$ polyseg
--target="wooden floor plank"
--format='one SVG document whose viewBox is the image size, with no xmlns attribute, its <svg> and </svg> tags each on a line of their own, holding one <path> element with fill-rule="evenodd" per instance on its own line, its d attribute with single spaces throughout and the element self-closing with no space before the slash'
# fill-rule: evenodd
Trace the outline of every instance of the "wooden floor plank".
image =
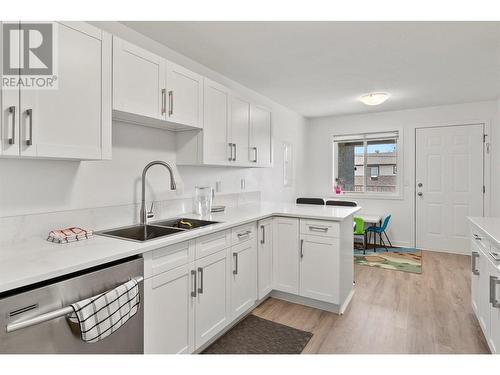
<svg viewBox="0 0 500 375">
<path fill-rule="evenodd" d="M 313 337 L 305 348 L 303 353 L 350 353 L 354 354 L 377 353 L 407 353 L 411 354 L 458 353 L 490 353 L 486 342 L 471 307 L 470 290 L 470 257 L 462 255 L 423 251 L 422 264 L 422 274 L 414 274 L 359 265 L 355 266 L 356 291 L 352 301 L 345 314 L 341 316 L 334 314 L 276 299 L 270 298 L 254 310 L 255 315 L 313 333 Z"/>
</svg>

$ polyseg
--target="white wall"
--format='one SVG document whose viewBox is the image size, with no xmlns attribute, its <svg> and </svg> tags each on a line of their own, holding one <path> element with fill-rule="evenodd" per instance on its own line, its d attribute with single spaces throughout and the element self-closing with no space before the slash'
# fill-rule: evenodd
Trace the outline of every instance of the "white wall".
<svg viewBox="0 0 500 375">
<path fill-rule="evenodd" d="M 140 201 L 140 175 L 147 162 L 158 159 L 175 164 L 175 133 L 146 127 L 113 122 L 113 161 L 67 161 L 0 159 L 0 217 L 86 208 L 131 204 Z M 272 109 L 273 113 L 273 122 L 275 158 L 274 168 L 268 169 L 195 167 L 180 167 L 175 170 L 179 189 L 175 193 L 169 190 L 168 174 L 160 166 L 150 170 L 147 200 L 160 200 L 190 196 L 195 185 L 207 184 L 215 185 L 215 181 L 222 181 L 222 193 L 241 192 L 239 179 L 246 178 L 246 191 L 261 190 L 263 200 L 292 201 L 296 194 L 296 185 L 286 188 L 282 187 L 282 142 L 286 141 L 294 145 L 296 181 L 300 181 L 305 121 L 303 117 L 288 109 L 195 62 L 117 22 L 93 23 L 116 35 L 221 83 L 238 90 Z"/>
<path fill-rule="evenodd" d="M 500 129 L 498 121 L 498 113 L 500 109 L 500 101 L 490 101 L 473 103 L 433 107 L 358 115 L 316 118 L 308 120 L 306 143 L 306 158 L 305 162 L 308 167 L 304 176 L 307 185 L 301 187 L 301 194 L 324 196 L 333 196 L 331 189 L 332 183 L 332 137 L 336 134 L 348 134 L 360 132 L 387 131 L 403 128 L 403 172 L 404 188 L 402 199 L 356 199 L 366 213 L 393 214 L 389 234 L 396 244 L 404 246 L 414 246 L 414 181 L 415 149 L 415 128 L 420 127 L 438 126 L 484 122 L 489 123 L 491 127 L 491 139 L 492 183 L 489 191 L 491 195 L 491 208 L 490 215 L 500 215 L 500 194 L 492 194 L 500 188 L 500 174 L 498 162 L 494 162 L 500 159 L 500 152 L 495 145 L 500 145 Z"/>
</svg>

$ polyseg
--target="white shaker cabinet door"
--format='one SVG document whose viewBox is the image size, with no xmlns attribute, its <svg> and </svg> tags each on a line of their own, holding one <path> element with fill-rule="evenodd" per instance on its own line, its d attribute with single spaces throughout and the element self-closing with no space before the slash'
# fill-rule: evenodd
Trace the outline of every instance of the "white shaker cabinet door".
<svg viewBox="0 0 500 375">
<path fill-rule="evenodd" d="M 300 294 L 301 296 L 336 304 L 339 303 L 339 252 L 338 239 L 318 236 L 306 235 L 301 235 L 300 246 Z"/>
<path fill-rule="evenodd" d="M 232 94 L 231 99 L 231 118 L 228 137 L 232 146 L 232 158 L 231 163 L 238 165 L 249 165 L 249 147 L 250 113 L 250 103 L 243 98 Z"/>
<path fill-rule="evenodd" d="M 232 264 L 232 269 L 230 274 L 231 284 L 231 317 L 233 320 L 239 317 L 254 305 L 257 298 L 257 256 L 256 239 L 253 238 L 240 244 L 236 245 L 231 248 Z"/>
<path fill-rule="evenodd" d="M 191 294 L 194 287 L 194 277 L 188 264 L 145 280 L 144 290 L 145 296 L 144 346 L 146 354 L 167 354 L 190 353 L 194 350 L 193 340 L 194 328 L 194 307 L 195 299 Z"/>
<path fill-rule="evenodd" d="M 263 107 L 255 105 L 251 105 L 251 122 L 250 131 L 249 154 L 250 163 L 258 166 L 265 167 L 271 166 L 272 162 L 272 136 L 271 115 L 271 111 Z"/>
<path fill-rule="evenodd" d="M 205 164 L 228 165 L 233 158 L 235 148 L 228 144 L 228 124 L 230 113 L 230 96 L 229 89 L 217 83 L 205 78 L 204 83 L 204 113 L 203 136 L 203 161 Z"/>
<path fill-rule="evenodd" d="M 124 112 L 157 119 L 165 119 L 167 95 L 165 83 L 165 60 L 159 56 L 118 38 L 113 37 L 113 109 Z"/>
<path fill-rule="evenodd" d="M 166 119 L 169 121 L 197 128 L 203 128 L 203 77 L 185 68 L 167 61 L 166 68 L 167 98 L 166 109 L 167 107 Z"/>
<path fill-rule="evenodd" d="M 273 249 L 272 226 L 272 219 L 267 219 L 258 222 L 258 298 L 261 299 L 271 292 L 273 288 L 273 258 Z"/>
<path fill-rule="evenodd" d="M 285 292 L 296 294 L 299 292 L 299 219 L 291 218 L 278 217 L 273 219 L 273 267 L 274 289 Z"/>
<path fill-rule="evenodd" d="M 57 88 L 40 90 L 20 89 L 20 106 L 21 110 L 18 114 L 20 123 L 20 152 L 22 156 L 45 157 L 76 159 L 101 159 L 105 147 L 110 156 L 111 133 L 111 36 L 85 23 L 77 22 L 73 23 L 56 23 L 57 69 Z"/>
<path fill-rule="evenodd" d="M 196 261 L 197 287 L 197 291 L 195 313 L 195 341 L 196 349 L 203 345 L 223 329 L 229 322 L 229 306 L 228 269 L 227 248 L 214 254 L 207 256 Z"/>
<path fill-rule="evenodd" d="M 489 288 L 484 290 L 483 293 L 489 296 L 490 318 L 490 327 L 489 344 L 490 348 L 494 354 L 500 353 L 500 272 L 496 266 L 492 263 L 488 261 L 489 273 Z M 485 292 L 489 290 L 489 294 Z"/>
</svg>

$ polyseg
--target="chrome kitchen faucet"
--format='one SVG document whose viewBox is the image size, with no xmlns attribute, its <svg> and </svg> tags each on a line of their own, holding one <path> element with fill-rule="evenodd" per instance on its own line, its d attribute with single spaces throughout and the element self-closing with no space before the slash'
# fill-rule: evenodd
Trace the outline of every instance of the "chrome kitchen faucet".
<svg viewBox="0 0 500 375">
<path fill-rule="evenodd" d="M 149 168 L 155 165 L 161 165 L 165 167 L 169 171 L 171 183 L 171 190 L 176 190 L 176 184 L 173 172 L 171 167 L 168 163 L 161 161 L 153 161 L 146 165 L 142 173 L 142 194 L 141 201 L 140 220 L 140 224 L 144 225 L 147 224 L 147 219 L 153 217 L 152 208 L 153 210 L 153 204 L 149 213 L 146 209 L 145 196 L 145 187 L 146 175 Z"/>
</svg>

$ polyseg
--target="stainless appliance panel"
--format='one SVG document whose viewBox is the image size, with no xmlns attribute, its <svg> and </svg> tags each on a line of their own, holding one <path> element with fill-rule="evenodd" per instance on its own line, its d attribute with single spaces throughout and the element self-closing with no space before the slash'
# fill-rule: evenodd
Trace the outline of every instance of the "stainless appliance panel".
<svg viewBox="0 0 500 375">
<path fill-rule="evenodd" d="M 63 317 L 58 318 L 10 333 L 6 333 L 6 326 L 11 323 L 23 321 L 30 318 L 68 306 L 72 303 L 101 293 L 111 289 L 135 277 L 143 276 L 143 258 L 137 258 L 119 263 L 114 263 L 104 268 L 94 269 L 87 273 L 78 273 L 67 279 L 60 280 L 25 291 L 21 290 L 18 294 L 10 295 L 4 292 L 4 297 L 0 299 L 0 353 L 62 353 L 85 354 L 100 354 L 143 353 L 143 311 L 144 307 L 143 292 L 143 283 L 139 284 L 141 299 L 141 305 L 138 313 L 115 332 L 98 343 L 84 343 L 80 338 L 80 332 Z"/>
</svg>

